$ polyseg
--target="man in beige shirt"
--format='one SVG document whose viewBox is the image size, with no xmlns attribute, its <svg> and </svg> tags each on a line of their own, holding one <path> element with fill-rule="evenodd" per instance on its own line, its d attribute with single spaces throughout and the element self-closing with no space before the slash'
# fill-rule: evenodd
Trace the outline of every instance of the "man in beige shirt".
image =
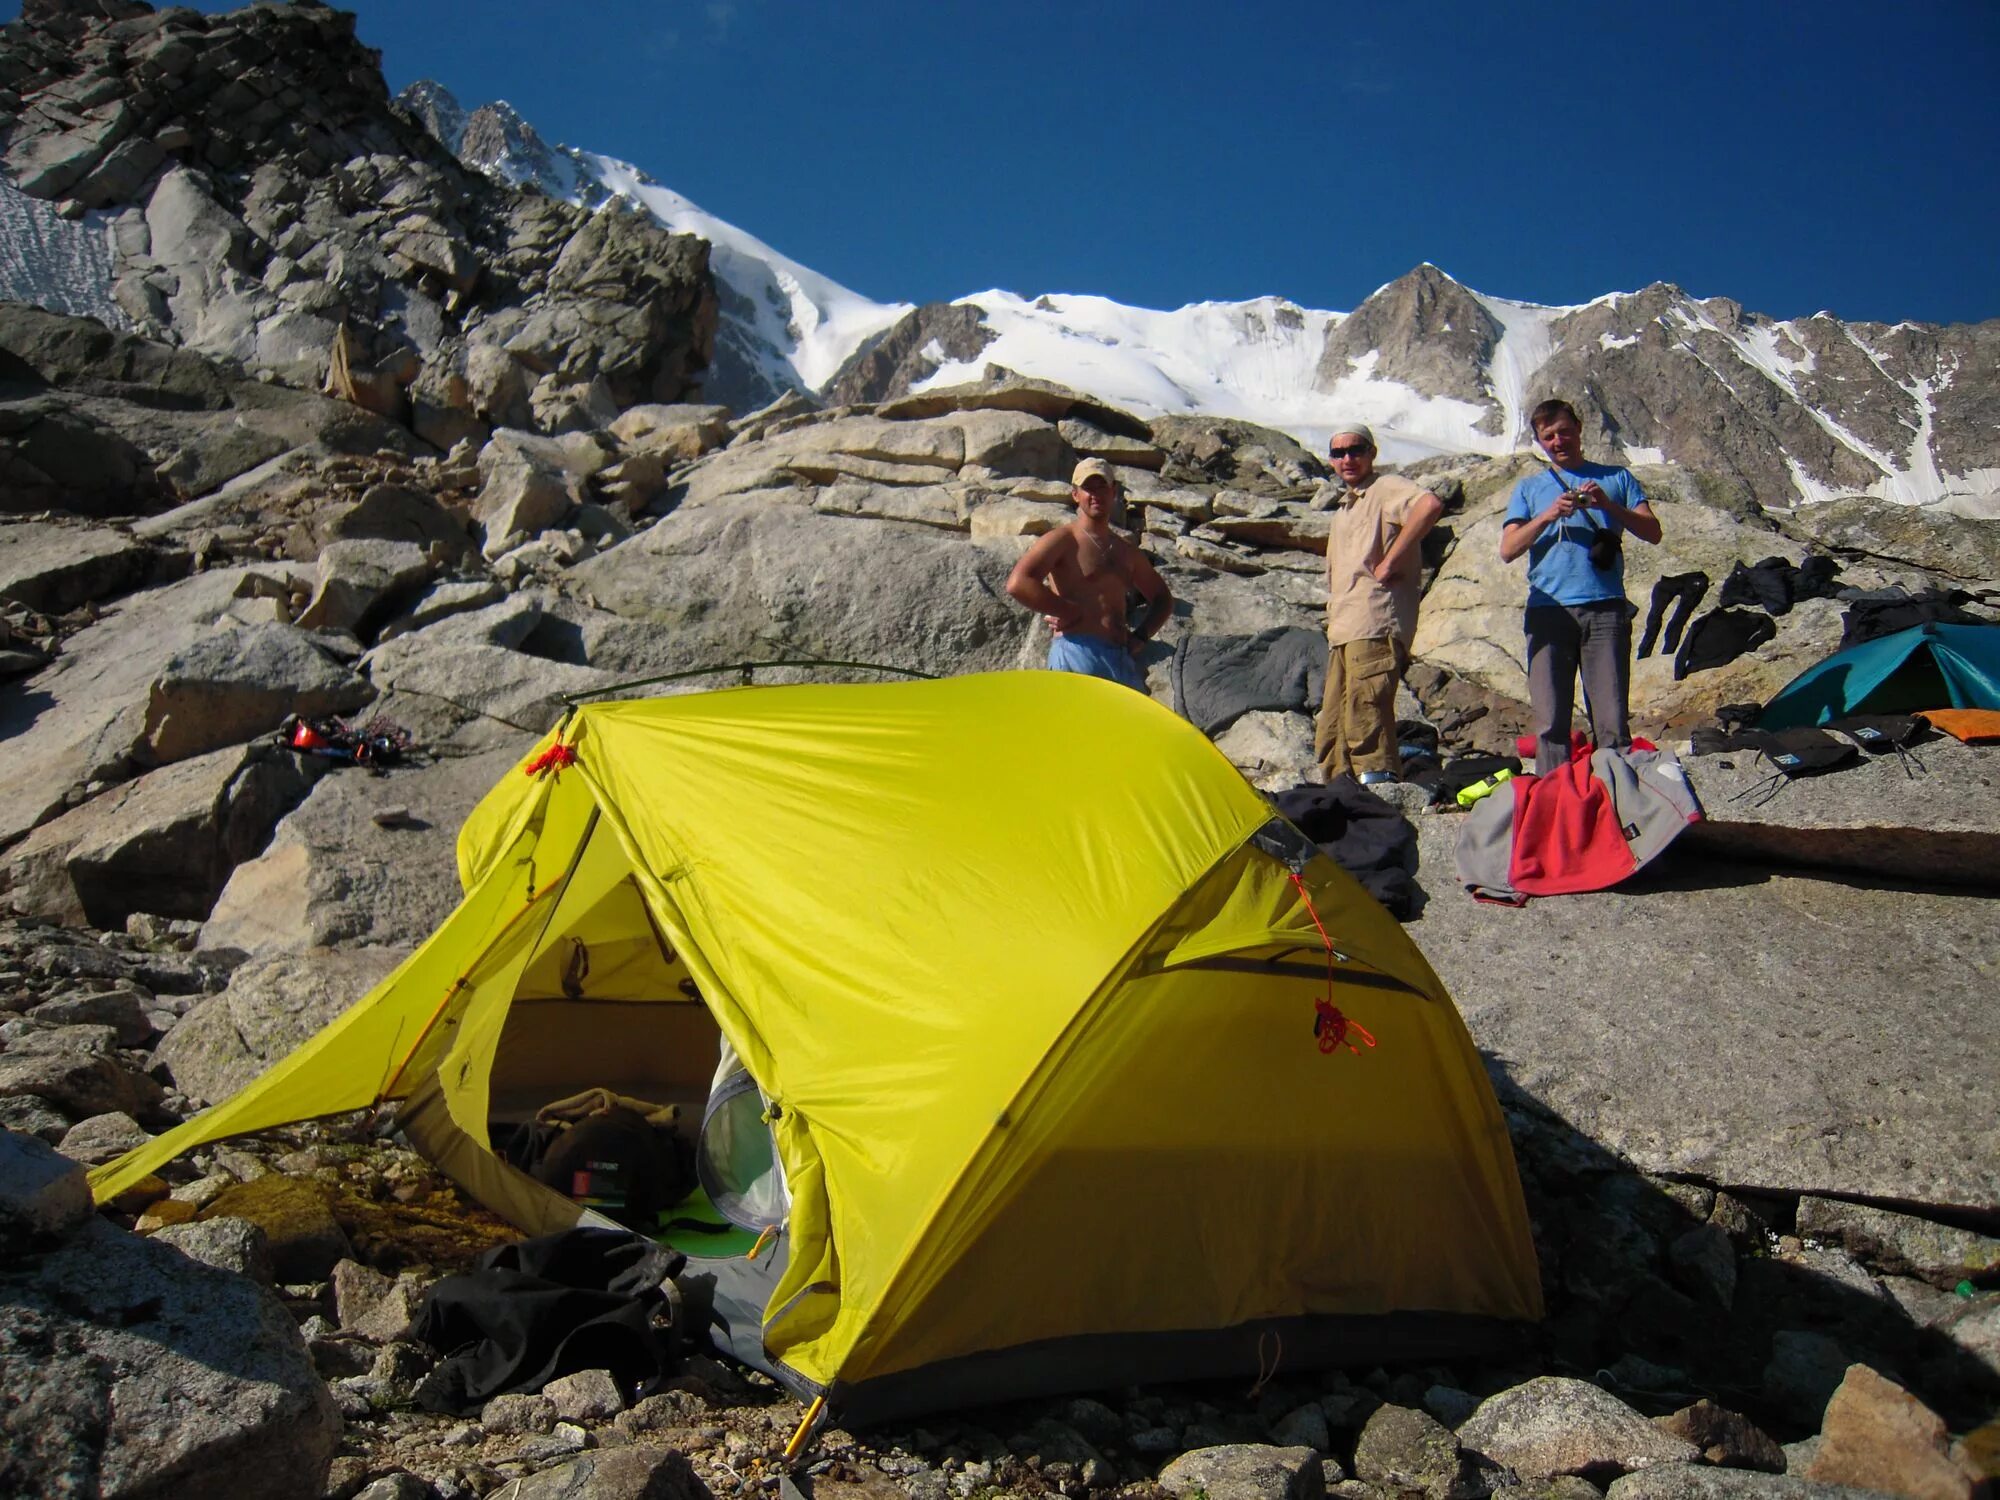
<svg viewBox="0 0 2000 1500">
<path fill-rule="evenodd" d="M 1349 423 L 1332 436 L 1328 455 L 1341 487 L 1334 495 L 1328 543 L 1328 662 L 1323 700 L 1315 725 L 1315 753 L 1329 778 L 1350 771 L 1363 783 L 1395 782 L 1400 772 L 1394 713 L 1395 693 L 1407 664 L 1416 625 L 1420 588 L 1420 545 L 1444 509 L 1441 500 L 1402 476 L 1375 472 L 1376 442 L 1368 426 Z"/>
</svg>

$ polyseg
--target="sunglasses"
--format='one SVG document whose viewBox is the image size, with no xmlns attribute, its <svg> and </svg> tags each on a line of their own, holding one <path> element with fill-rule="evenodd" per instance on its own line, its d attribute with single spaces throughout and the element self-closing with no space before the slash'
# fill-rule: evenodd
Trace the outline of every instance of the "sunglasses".
<svg viewBox="0 0 2000 1500">
<path fill-rule="evenodd" d="M 1373 450 L 1364 445 L 1349 445 L 1351 446 L 1330 447 L 1329 456 L 1334 460 L 1366 456 Z"/>
</svg>

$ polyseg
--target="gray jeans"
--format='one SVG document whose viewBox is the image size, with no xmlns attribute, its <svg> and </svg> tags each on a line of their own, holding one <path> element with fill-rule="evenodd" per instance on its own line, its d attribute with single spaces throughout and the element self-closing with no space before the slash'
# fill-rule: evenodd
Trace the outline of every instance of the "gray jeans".
<svg viewBox="0 0 2000 1500">
<path fill-rule="evenodd" d="M 1536 748 L 1536 773 L 1544 774 L 1568 763 L 1575 684 L 1580 666 L 1593 740 L 1600 748 L 1626 749 L 1630 746 L 1628 711 L 1632 611 L 1623 598 L 1575 606 L 1531 606 L 1525 610 L 1528 685 Z"/>
</svg>

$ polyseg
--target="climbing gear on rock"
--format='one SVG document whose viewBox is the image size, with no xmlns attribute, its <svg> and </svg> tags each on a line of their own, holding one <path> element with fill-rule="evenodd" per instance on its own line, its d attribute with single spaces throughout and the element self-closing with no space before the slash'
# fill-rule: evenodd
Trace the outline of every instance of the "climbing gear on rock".
<svg viewBox="0 0 2000 1500">
<path fill-rule="evenodd" d="M 294 714 L 286 717 L 275 734 L 279 744 L 296 752 L 341 763 L 361 765 L 378 774 L 406 760 L 415 749 L 414 739 L 407 730 L 380 715 L 358 724 L 333 716 L 307 717 Z"/>
</svg>

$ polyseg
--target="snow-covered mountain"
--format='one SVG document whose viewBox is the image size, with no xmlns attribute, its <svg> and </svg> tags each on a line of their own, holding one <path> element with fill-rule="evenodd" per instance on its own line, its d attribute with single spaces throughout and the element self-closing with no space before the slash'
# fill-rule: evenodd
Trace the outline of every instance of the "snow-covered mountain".
<svg viewBox="0 0 2000 1500">
<path fill-rule="evenodd" d="M 444 87 L 427 80 L 407 88 L 400 99 L 465 164 L 514 186 L 532 184 L 551 196 L 594 208 L 615 197 L 643 206 L 665 227 L 707 240 L 723 310 L 708 395 L 737 409 L 751 409 L 792 390 L 815 391 L 828 382 L 855 348 L 909 311 L 908 305 L 877 304 L 785 256 L 761 240 L 708 213 L 630 164 L 566 147 L 552 147 L 504 101 L 466 112 Z"/>
<path fill-rule="evenodd" d="M 643 206 L 666 226 L 709 239 L 724 312 L 710 394 L 741 407 L 794 388 L 861 402 L 978 378 L 990 363 L 1079 388 L 1145 416 L 1198 412 L 1257 420 L 1317 445 L 1342 421 L 1372 424 L 1392 458 L 1451 452 L 1504 453 L 1526 444 L 1525 411 L 1546 393 L 1567 395 L 1599 430 L 1597 448 L 1635 463 L 1676 462 L 1700 469 L 1725 491 L 1775 507 L 1855 492 L 2000 516 L 2000 325 L 1846 324 L 1828 314 L 1781 322 L 1663 284 L 1560 308 L 1473 292 L 1434 266 L 1419 266 L 1343 315 L 1272 297 L 1149 311 L 1086 295 L 1022 296 L 998 289 L 923 307 L 875 302 L 833 282 L 681 197 L 629 163 L 546 143 L 504 103 L 466 112 L 435 84 L 419 84 L 403 97 L 461 159 L 487 173 L 589 206 L 617 196 Z"/>
<path fill-rule="evenodd" d="M 952 306 L 976 313 L 977 349 L 957 358 L 945 340 L 924 340 L 912 351 L 918 374 L 853 393 L 858 401 L 978 378 L 989 362 L 1069 384 L 1146 416 L 1202 411 L 1257 421 L 1314 440 L 1343 418 L 1377 423 L 1398 452 L 1498 451 L 1498 439 L 1472 431 L 1480 413 L 1358 369 L 1324 388 L 1315 378 L 1329 332 L 1343 316 L 1268 297 L 1237 303 L 1200 303 L 1169 312 L 1130 307 L 1098 296 L 1056 295 L 1028 299 L 998 288 L 960 299 Z M 872 301 L 807 268 L 657 182 L 637 166 L 593 153 L 550 145 L 504 101 L 467 111 L 442 86 L 424 80 L 400 99 L 467 165 L 515 185 L 532 183 L 552 196 L 593 207 L 614 196 L 642 205 L 667 227 L 709 240 L 724 312 L 711 395 L 738 406 L 792 389 L 819 392 L 834 386 L 851 363 L 919 309 Z M 1564 309 L 1527 309 L 1527 318 L 1559 315 Z"/>
</svg>

